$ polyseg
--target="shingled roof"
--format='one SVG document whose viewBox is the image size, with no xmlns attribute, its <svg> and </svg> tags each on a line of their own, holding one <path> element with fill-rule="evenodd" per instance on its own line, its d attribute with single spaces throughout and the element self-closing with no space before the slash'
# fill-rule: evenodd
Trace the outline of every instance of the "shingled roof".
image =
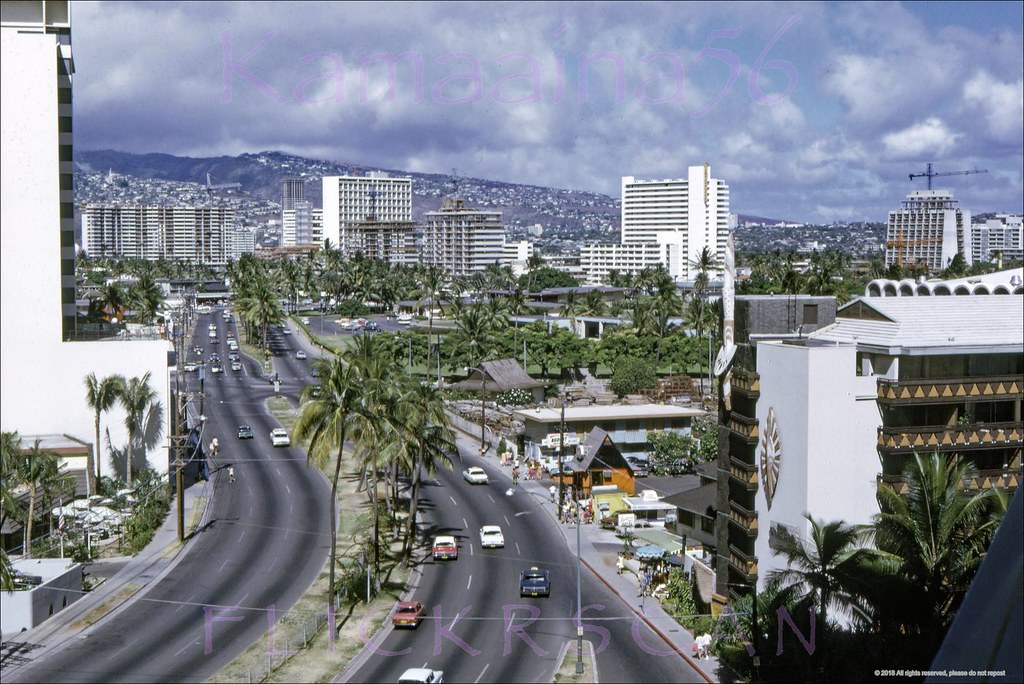
<svg viewBox="0 0 1024 684">
<path fill-rule="evenodd" d="M 618 453 L 618 458 L 622 459 L 622 464 L 632 472 L 632 466 L 622 457 L 620 452 L 607 432 L 601 428 L 595 426 L 580 445 L 575 458 L 565 465 L 576 472 L 584 472 L 590 470 L 592 465 L 602 448 L 606 446 Z M 609 467 L 608 463 L 603 463 L 602 466 Z"/>
<path fill-rule="evenodd" d="M 486 390 L 503 392 L 513 389 L 522 389 L 526 390 L 547 386 L 542 382 L 534 379 L 527 374 L 514 358 L 482 362 L 481 368 L 486 374 Z M 480 371 L 473 371 L 469 378 L 450 386 L 458 389 L 475 390 L 480 390 L 483 384 Z"/>
</svg>

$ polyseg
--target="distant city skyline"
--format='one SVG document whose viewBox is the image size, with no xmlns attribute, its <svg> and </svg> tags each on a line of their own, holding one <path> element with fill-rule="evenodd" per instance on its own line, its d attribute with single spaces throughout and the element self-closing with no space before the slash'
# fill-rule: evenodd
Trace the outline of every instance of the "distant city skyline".
<svg viewBox="0 0 1024 684">
<path fill-rule="evenodd" d="M 908 180 L 932 161 L 937 172 L 988 169 L 988 174 L 934 179 L 971 211 L 1023 212 L 1024 206 L 1024 3 L 674 4 L 508 4 L 392 3 L 382 7 L 359 3 L 75 3 L 72 10 L 75 47 L 75 135 L 77 148 L 203 156 L 272 150 L 378 168 L 459 175 L 600 192 L 617 198 L 622 175 L 651 179 L 684 178 L 688 166 L 708 162 L 731 189 L 733 211 L 796 221 L 883 221 L 911 190 L 926 188 L 925 179 Z"/>
</svg>

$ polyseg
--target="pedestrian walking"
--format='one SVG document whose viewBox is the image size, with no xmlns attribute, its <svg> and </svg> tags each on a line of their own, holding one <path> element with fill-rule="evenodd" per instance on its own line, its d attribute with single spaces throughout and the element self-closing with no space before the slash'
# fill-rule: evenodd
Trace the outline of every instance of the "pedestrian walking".
<svg viewBox="0 0 1024 684">
<path fill-rule="evenodd" d="M 616 566 L 618 575 L 622 575 L 625 567 L 625 561 L 622 554 L 620 552 L 617 556 Z"/>
<path fill-rule="evenodd" d="M 557 492 L 557 488 L 553 485 L 549 487 L 550 500 L 553 504 L 556 500 Z"/>
<path fill-rule="evenodd" d="M 229 465 L 229 483 L 234 483 L 235 481 L 235 470 L 233 465 Z"/>
</svg>

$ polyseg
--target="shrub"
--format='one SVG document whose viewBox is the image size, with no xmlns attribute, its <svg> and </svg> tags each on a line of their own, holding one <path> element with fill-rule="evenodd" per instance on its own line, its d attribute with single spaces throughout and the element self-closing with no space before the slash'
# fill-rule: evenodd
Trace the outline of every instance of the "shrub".
<svg viewBox="0 0 1024 684">
<path fill-rule="evenodd" d="M 495 401 L 500 405 L 517 406 L 521 406 L 526 405 L 532 402 L 532 394 L 524 389 L 515 388 L 498 394 Z"/>
<path fill-rule="evenodd" d="M 653 386 L 657 379 L 653 361 L 647 358 L 624 356 L 616 360 L 611 380 L 609 386 L 619 396 L 634 393 L 644 388 Z"/>
</svg>

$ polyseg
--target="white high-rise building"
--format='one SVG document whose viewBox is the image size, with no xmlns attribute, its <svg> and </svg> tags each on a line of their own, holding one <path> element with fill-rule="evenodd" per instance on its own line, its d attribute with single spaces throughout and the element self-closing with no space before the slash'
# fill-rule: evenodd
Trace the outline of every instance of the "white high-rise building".
<svg viewBox="0 0 1024 684">
<path fill-rule="evenodd" d="M 982 223 L 972 223 L 971 228 L 971 255 L 973 261 L 988 262 L 993 262 L 999 259 L 1006 261 L 1024 261 L 1024 219 L 1021 215 L 999 214 L 994 219 L 990 219 Z"/>
<path fill-rule="evenodd" d="M 505 234 L 500 211 L 484 211 L 465 207 L 463 199 L 445 198 L 440 211 L 424 213 L 423 217 L 421 258 L 423 263 L 441 266 L 453 276 L 462 276 L 482 271 L 489 265 L 503 262 Z"/>
<path fill-rule="evenodd" d="M 245 242 L 236 240 L 235 233 L 239 230 L 234 209 L 226 206 L 186 207 L 156 206 L 152 205 L 130 206 L 99 204 L 87 204 L 82 207 L 82 220 L 84 249 L 90 257 L 155 260 L 162 259 L 209 265 L 225 265 L 231 258 L 237 258 L 236 249 Z"/>
<path fill-rule="evenodd" d="M 367 176 L 326 176 L 322 178 L 323 196 L 323 237 L 329 240 L 332 247 L 340 249 L 346 254 L 354 254 L 363 241 L 358 233 L 363 225 L 377 223 L 412 223 L 412 179 L 408 177 L 393 178 L 382 172 L 373 172 Z"/>
<path fill-rule="evenodd" d="M 319 246 L 323 245 L 324 236 L 323 225 L 323 212 L 322 208 L 313 208 L 311 211 L 310 226 L 312 243 Z"/>
<path fill-rule="evenodd" d="M 519 276 L 527 271 L 529 259 L 534 255 L 534 246 L 532 242 L 524 240 L 516 242 L 505 243 L 503 250 L 503 262 L 511 267 L 514 275 Z"/>
<path fill-rule="evenodd" d="M 621 188 L 621 245 L 597 244 L 586 246 L 581 250 L 581 265 L 586 273 L 588 282 L 600 284 L 611 270 L 632 273 L 661 264 L 675 280 L 694 280 L 698 272 L 695 264 L 706 247 L 719 267 L 711 272 L 712 278 L 720 274 L 730 222 L 728 186 L 722 180 L 711 177 L 710 164 L 691 166 L 685 179 L 639 180 L 631 176 L 623 177 Z"/>
<path fill-rule="evenodd" d="M 73 140 L 71 28 L 68 1 L 0 2 L 0 138 L 3 150 L 0 165 L 0 323 L 0 429 L 23 434 L 63 434 L 91 444 L 94 438 L 94 414 L 85 401 L 84 379 L 90 372 L 101 378 L 116 374 L 131 378 L 150 373 L 150 383 L 164 409 L 164 435 L 169 434 L 171 409 L 169 368 L 172 346 L 168 340 L 108 341 L 77 341 L 75 302 L 75 248 L 73 226 Z M 122 449 L 127 441 L 123 410 L 116 406 L 103 417 L 113 445 Z M 149 465 L 162 472 L 168 471 L 166 441 L 148 454 Z M 113 472 L 106 448 L 100 449 L 103 474 Z"/>
<path fill-rule="evenodd" d="M 962 254 L 968 263 L 972 263 L 972 255 L 966 244 L 971 223 L 971 212 L 959 208 L 951 193 L 946 190 L 911 191 L 903 202 L 901 209 L 889 212 L 886 240 L 885 262 L 887 266 L 895 263 L 902 266 L 925 265 L 930 271 L 937 271 L 947 268 L 956 254 Z"/>
<path fill-rule="evenodd" d="M 305 198 L 305 179 L 290 177 L 282 180 L 282 245 L 291 246 L 313 244 L 312 227 L 312 204 Z"/>
</svg>

